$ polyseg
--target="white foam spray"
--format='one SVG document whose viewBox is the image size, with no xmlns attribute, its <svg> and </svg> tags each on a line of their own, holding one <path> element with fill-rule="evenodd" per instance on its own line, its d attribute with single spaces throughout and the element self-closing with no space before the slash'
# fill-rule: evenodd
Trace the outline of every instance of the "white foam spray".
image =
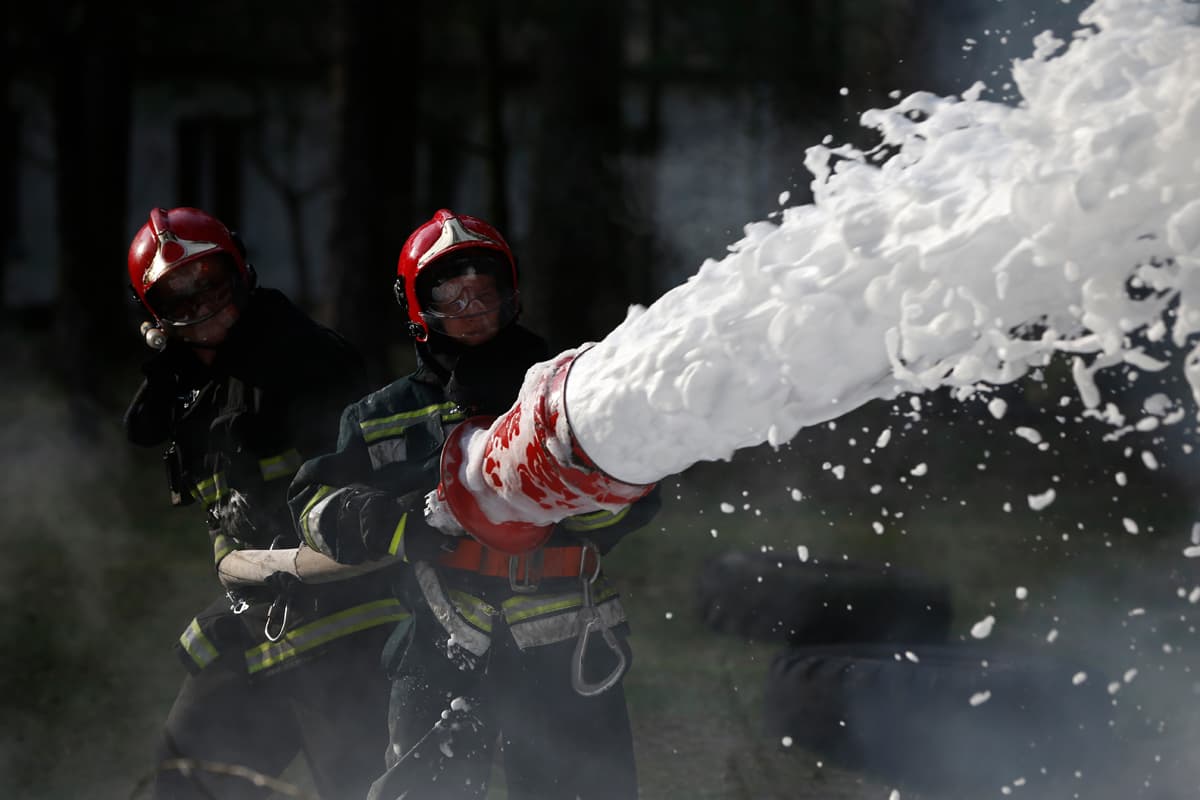
<svg viewBox="0 0 1200 800">
<path fill-rule="evenodd" d="M 1009 383 L 1060 353 L 1072 354 L 1075 383 L 1086 406 L 1097 408 L 1102 399 L 1093 377 L 1097 370 L 1128 362 L 1147 372 L 1171 367 L 1145 354 L 1145 343 L 1168 338 L 1183 349 L 1200 325 L 1200 9 L 1185 0 L 1099 0 L 1080 16 L 1081 26 L 1069 44 L 1042 33 L 1032 57 L 1014 63 L 1012 77 L 1022 99 L 1017 106 L 983 100 L 980 84 L 957 98 L 915 93 L 891 108 L 866 112 L 861 122 L 881 134 L 881 148 L 864 152 L 849 146 L 808 148 L 806 162 L 813 175 L 814 203 L 785 209 L 779 222 L 753 222 L 723 260 L 707 260 L 696 275 L 648 308 L 634 307 L 621 325 L 578 360 L 567 389 L 567 404 L 578 441 L 600 468 L 625 481 L 648 484 L 700 461 L 727 459 L 737 448 L 789 441 L 801 427 L 832 419 L 874 399 L 937 388 Z M 1182 367 L 1194 394 L 1200 398 L 1200 349 L 1191 350 Z"/>
</svg>

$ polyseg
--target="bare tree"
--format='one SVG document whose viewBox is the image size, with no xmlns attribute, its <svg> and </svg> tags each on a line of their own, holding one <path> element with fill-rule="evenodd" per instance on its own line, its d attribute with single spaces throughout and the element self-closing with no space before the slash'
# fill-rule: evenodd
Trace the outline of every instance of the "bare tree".
<svg viewBox="0 0 1200 800">
<path fill-rule="evenodd" d="M 500 0 L 484 0 L 485 10 L 480 28 L 485 80 L 485 106 L 490 203 L 491 221 L 502 231 L 509 231 L 508 178 L 507 166 L 509 155 L 508 141 L 504 119 L 506 80 L 504 53 L 502 45 L 502 22 Z"/>
<path fill-rule="evenodd" d="M 417 222 L 413 207 L 415 103 L 419 95 L 420 31 L 419 5 L 377 3 L 366 0 L 347 0 L 337 11 L 333 82 L 336 123 L 333 216 L 329 261 L 332 271 L 333 325 L 362 350 L 375 377 L 382 379 L 389 376 L 389 346 L 400 338 L 401 330 L 391 291 L 398 254 L 406 234 Z"/>
<path fill-rule="evenodd" d="M 529 237 L 522 247 L 527 277 L 523 284 L 527 313 L 533 322 L 558 348 L 601 336 L 620 320 L 633 296 L 631 273 L 646 266 L 633 261 L 621 160 L 623 138 L 620 105 L 624 3 L 604 0 L 585 0 L 573 4 L 552 4 L 540 62 L 540 134 L 534 144 Z"/>
<path fill-rule="evenodd" d="M 254 111 L 249 127 L 248 158 L 260 176 L 277 195 L 283 207 L 296 280 L 295 300 L 303 309 L 313 309 L 314 293 L 312 260 L 305 243 L 306 207 L 313 198 L 328 187 L 329 174 L 320 174 L 305 181 L 300 178 L 299 161 L 303 154 L 302 137 L 308 123 L 302 101 L 292 98 L 283 101 L 278 110 L 280 130 L 278 137 L 269 137 L 268 130 L 272 113 L 266 93 L 261 85 L 253 84 L 248 88 Z"/>
<path fill-rule="evenodd" d="M 81 1 L 68 4 L 63 11 L 56 53 L 53 108 L 55 123 L 57 222 L 60 250 L 58 307 L 55 326 L 59 373 L 74 398 L 97 399 L 101 396 L 102 379 L 127 318 L 123 296 L 124 275 L 120 266 L 127 244 L 126 218 L 131 104 L 131 61 L 127 34 L 130 22 L 120 5 L 111 8 Z"/>
<path fill-rule="evenodd" d="M 0 319 L 2 319 L 7 306 L 6 279 L 7 264 L 11 254 L 15 232 L 18 184 L 17 179 L 18 115 L 13 107 L 9 88 L 13 73 L 11 52 L 13 43 L 5 40 L 0 57 L 0 91 L 5 99 L 0 118 Z M 12 9 L 6 4 L 3 14 L 6 22 L 5 31 L 12 31 L 11 23 Z M 12 34 L 6 34 L 6 40 Z"/>
</svg>

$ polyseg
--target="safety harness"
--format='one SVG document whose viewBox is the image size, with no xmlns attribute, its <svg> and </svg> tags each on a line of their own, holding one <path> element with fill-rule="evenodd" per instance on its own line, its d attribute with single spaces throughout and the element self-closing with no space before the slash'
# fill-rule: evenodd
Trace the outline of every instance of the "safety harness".
<svg viewBox="0 0 1200 800">
<path fill-rule="evenodd" d="M 612 629 L 627 620 L 617 593 L 601 576 L 599 551 L 590 541 L 576 546 L 548 546 L 523 556 L 511 556 L 489 548 L 472 539 L 463 538 L 454 551 L 438 555 L 437 566 L 507 579 L 514 596 L 501 602 L 499 610 L 482 599 L 461 590 L 447 589 L 430 563 L 414 562 L 418 583 L 431 610 L 455 643 L 475 656 L 482 656 L 490 647 L 493 618 L 502 616 L 520 650 L 576 638 L 570 678 L 576 692 L 587 697 L 599 694 L 613 687 L 625 673 L 628 660 Z M 617 666 L 603 680 L 593 683 L 584 679 L 584 662 L 589 638 L 598 631 L 617 659 Z M 543 579 L 579 578 L 580 590 L 535 594 Z"/>
</svg>

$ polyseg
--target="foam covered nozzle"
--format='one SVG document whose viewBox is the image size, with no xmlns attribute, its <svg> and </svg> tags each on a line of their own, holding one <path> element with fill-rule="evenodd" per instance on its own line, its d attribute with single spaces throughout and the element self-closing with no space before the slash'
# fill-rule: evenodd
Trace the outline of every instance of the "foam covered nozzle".
<svg viewBox="0 0 1200 800">
<path fill-rule="evenodd" d="M 565 390 L 569 372 L 578 353 L 573 350 L 531 368 L 515 405 L 498 418 L 469 418 L 451 432 L 442 450 L 440 496 L 468 533 L 487 547 L 516 556 L 535 550 L 551 536 L 554 523 L 573 515 L 620 509 L 649 493 L 653 484 L 633 485 L 616 479 L 597 468 L 575 439 L 566 413 Z"/>
</svg>

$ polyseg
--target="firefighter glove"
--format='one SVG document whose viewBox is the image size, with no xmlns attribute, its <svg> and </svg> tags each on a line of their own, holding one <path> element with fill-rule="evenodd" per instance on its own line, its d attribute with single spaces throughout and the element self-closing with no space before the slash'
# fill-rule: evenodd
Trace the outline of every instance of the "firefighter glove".
<svg viewBox="0 0 1200 800">
<path fill-rule="evenodd" d="M 338 540 L 333 554 L 338 562 L 349 564 L 387 556 L 403 556 L 411 560 L 424 558 L 441 548 L 443 536 L 424 523 L 424 493 L 419 491 L 400 495 L 373 489 L 362 488 L 351 492 L 341 507 L 338 520 Z"/>
<path fill-rule="evenodd" d="M 260 537 L 259 532 L 260 527 L 256 519 L 252 506 L 245 496 L 236 490 L 232 490 L 227 500 L 216 508 L 215 513 L 220 532 L 239 541 L 248 543 L 257 541 Z"/>
</svg>

